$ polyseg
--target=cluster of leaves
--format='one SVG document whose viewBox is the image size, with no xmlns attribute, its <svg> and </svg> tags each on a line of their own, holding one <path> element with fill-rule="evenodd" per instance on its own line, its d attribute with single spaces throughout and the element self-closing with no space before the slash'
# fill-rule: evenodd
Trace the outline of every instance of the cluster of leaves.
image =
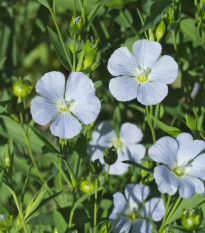
<svg viewBox="0 0 205 233">
<path fill-rule="evenodd" d="M 170 87 L 169 94 L 161 104 L 153 107 L 152 121 L 155 128 L 157 139 L 167 134 L 175 137 L 181 132 L 191 132 L 195 139 L 205 139 L 204 125 L 205 107 L 205 82 L 204 78 L 205 56 L 205 6 L 203 1 L 181 0 L 98 0 L 76 1 L 76 7 L 72 0 L 60 0 L 56 1 L 42 0 L 33 1 L 17 0 L 10 1 L 2 0 L 0 4 L 0 76 L 1 80 L 0 95 L 0 202 L 0 207 L 6 209 L 9 214 L 13 216 L 13 224 L 8 224 L 11 232 L 22 229 L 23 223 L 14 202 L 16 195 L 20 202 L 20 207 L 24 212 L 25 222 L 33 232 L 57 232 L 62 233 L 68 231 L 68 225 L 71 213 L 73 214 L 72 229 L 87 233 L 93 226 L 93 212 L 94 194 L 93 190 L 84 195 L 82 184 L 85 180 L 92 184 L 94 179 L 89 170 L 90 158 L 86 151 L 94 125 L 84 126 L 81 134 L 71 140 L 60 150 L 58 140 L 49 133 L 48 127 L 34 126 L 29 109 L 31 100 L 35 93 L 34 87 L 37 80 L 45 73 L 52 70 L 58 70 L 68 75 L 73 68 L 73 64 L 76 64 L 75 70 L 84 72 L 92 78 L 97 89 L 97 95 L 103 104 L 96 125 L 102 120 L 110 120 L 117 131 L 122 123 L 127 121 L 137 124 L 142 130 L 144 134 L 143 142 L 147 148 L 153 143 L 144 107 L 135 101 L 124 103 L 117 102 L 109 92 L 108 84 L 111 77 L 107 70 L 107 61 L 115 49 L 126 45 L 130 50 L 135 41 L 141 38 L 159 40 L 163 48 L 163 54 L 168 54 L 174 57 L 179 66 L 179 74 L 176 81 Z M 104 192 L 103 200 L 99 200 L 98 219 L 98 226 L 99 232 L 110 232 L 108 218 L 112 208 L 112 196 L 114 192 L 123 191 L 126 184 L 141 182 L 150 186 L 153 196 L 160 196 L 154 180 L 146 178 L 150 163 L 147 155 L 142 165 L 133 164 L 127 173 L 121 176 L 109 176 L 109 182 L 105 182 L 105 171 L 101 173 L 98 178 L 100 184 L 98 189 L 99 197 Z M 179 219 L 182 214 L 183 209 L 199 206 L 205 213 L 204 198 L 204 193 L 182 201 L 176 211 L 169 220 L 170 227 L 177 233 L 186 232 Z M 28 96 L 23 100 L 15 95 L 13 86 L 17 79 L 29 81 L 31 89 Z M 13 155 L 12 172 L 8 172 L 4 163 L 5 145 L 9 148 L 9 153 Z M 81 16 L 82 26 L 77 34 L 71 32 L 70 27 L 73 16 Z M 203 232 L 205 222 L 202 221 L 199 232 Z M 73 178 L 69 171 L 69 163 L 73 170 Z M 197 93 L 193 93 L 193 87 L 198 88 Z M 72 58 L 75 52 L 76 60 Z M 162 21 L 165 26 L 161 27 Z"/>
</svg>

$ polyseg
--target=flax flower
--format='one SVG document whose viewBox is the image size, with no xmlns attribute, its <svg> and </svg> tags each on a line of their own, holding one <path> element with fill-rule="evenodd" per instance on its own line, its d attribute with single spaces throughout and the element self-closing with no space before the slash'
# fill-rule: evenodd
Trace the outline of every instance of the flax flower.
<svg viewBox="0 0 205 233">
<path fill-rule="evenodd" d="M 122 47 L 114 51 L 110 58 L 108 62 L 108 69 L 111 74 L 116 77 L 110 80 L 109 88 L 113 96 L 119 101 L 128 101 L 132 100 L 136 98 L 141 104 L 146 105 L 152 105 L 156 104 L 160 102 L 167 96 L 168 92 L 168 88 L 167 84 L 173 83 L 177 76 L 178 72 L 178 66 L 174 59 L 170 56 L 165 55 L 159 58 L 162 49 L 160 43 L 143 39 L 135 42 L 132 48 L 133 54 L 126 47 Z"/>
<path fill-rule="evenodd" d="M 91 160 L 100 159 L 101 163 L 104 163 L 103 156 L 103 151 L 108 148 L 114 145 L 117 150 L 118 158 L 116 162 L 112 165 L 111 165 L 109 173 L 113 175 L 119 175 L 125 173 L 128 169 L 129 165 L 121 162 L 127 160 L 131 160 L 140 163 L 142 158 L 145 156 L 145 150 L 146 152 L 144 145 L 138 144 L 142 139 L 143 135 L 141 130 L 134 124 L 130 123 L 126 123 L 122 124 L 119 135 L 116 134 L 111 124 L 107 121 L 104 121 L 98 125 L 93 132 L 92 136 L 92 140 L 89 145 L 88 152 L 91 156 Z M 105 163 L 105 169 L 107 170 L 108 165 Z"/>
<path fill-rule="evenodd" d="M 114 207 L 111 214 L 109 218 L 111 222 L 111 226 L 114 226 L 113 231 L 115 233 L 130 233 L 130 229 L 132 233 L 152 233 L 152 226 L 149 220 L 149 215 L 151 214 L 152 219 L 157 222 L 163 218 L 165 211 L 163 200 L 160 198 L 153 198 L 146 202 L 147 198 L 150 193 L 149 187 L 141 184 L 127 184 L 125 190 L 125 198 L 122 193 L 118 192 L 114 194 Z"/>
<path fill-rule="evenodd" d="M 205 148 L 205 142 L 201 140 L 193 140 L 192 134 L 186 133 L 182 133 L 175 138 L 177 139 L 167 136 L 163 137 L 156 142 L 148 151 L 149 156 L 155 161 L 164 164 L 155 167 L 154 172 L 154 177 L 157 184 L 158 188 L 161 193 L 167 193 L 173 196 L 178 190 L 180 196 L 184 198 L 190 198 L 196 193 L 204 193 L 204 184 L 201 180 L 205 180 L 205 153 L 200 154 Z"/>
<path fill-rule="evenodd" d="M 95 121 L 99 113 L 101 105 L 99 99 L 95 95 L 95 90 L 93 82 L 84 74 L 80 72 L 71 72 L 68 78 L 67 83 L 65 83 L 65 78 L 63 74 L 59 72 L 54 71 L 52 72 L 46 73 L 43 77 L 39 79 L 36 85 L 36 92 L 41 95 L 34 98 L 31 103 L 31 112 L 33 120 L 37 123 L 41 125 L 46 125 L 51 121 L 50 129 L 53 135 L 66 139 L 71 138 L 79 134 L 82 128 L 80 123 L 78 120 L 87 125 Z"/>
</svg>

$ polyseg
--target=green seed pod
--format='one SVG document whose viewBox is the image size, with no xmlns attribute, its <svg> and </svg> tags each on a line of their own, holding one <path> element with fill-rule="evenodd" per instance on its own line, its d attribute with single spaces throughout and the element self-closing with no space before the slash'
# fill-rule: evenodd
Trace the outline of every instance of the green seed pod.
<svg viewBox="0 0 205 233">
<path fill-rule="evenodd" d="M 88 193 L 95 189 L 95 186 L 93 182 L 88 180 L 84 180 L 83 182 L 82 180 L 80 187 L 83 193 L 87 194 Z"/>
<path fill-rule="evenodd" d="M 0 211 L 0 230 L 3 231 L 9 231 L 10 227 L 11 229 L 12 223 L 13 215 L 9 215 L 9 212 L 8 214 L 7 210 L 4 209 Z"/>
<path fill-rule="evenodd" d="M 104 154 L 104 160 L 107 164 L 111 165 L 115 163 L 116 162 L 118 157 L 117 153 L 117 149 L 113 146 L 108 149 L 105 149 Z"/>
<path fill-rule="evenodd" d="M 9 150 L 8 144 L 6 144 L 5 147 L 5 149 L 3 161 L 6 168 L 7 169 L 9 169 L 12 165 L 12 160 Z"/>
<path fill-rule="evenodd" d="M 163 20 L 162 20 L 158 26 L 155 33 L 156 35 L 157 41 L 159 42 L 161 40 L 165 33 L 165 24 Z"/>
<path fill-rule="evenodd" d="M 15 96 L 23 98 L 27 97 L 31 92 L 31 89 L 29 81 L 25 80 L 17 80 L 13 85 L 12 91 Z"/>
<path fill-rule="evenodd" d="M 193 230 L 198 229 L 201 224 L 202 220 L 202 213 L 201 208 L 196 208 L 194 209 L 184 210 L 181 218 L 181 222 L 184 227 L 188 230 Z"/>
<path fill-rule="evenodd" d="M 101 173 L 102 169 L 102 165 L 99 159 L 95 159 L 97 160 L 91 162 L 91 170 L 94 175 L 96 175 L 100 173 Z"/>
<path fill-rule="evenodd" d="M 81 17 L 80 16 L 75 18 L 73 16 L 72 19 L 70 23 L 70 29 L 71 33 L 76 34 L 80 33 L 82 29 L 82 25 L 83 26 Z"/>
</svg>

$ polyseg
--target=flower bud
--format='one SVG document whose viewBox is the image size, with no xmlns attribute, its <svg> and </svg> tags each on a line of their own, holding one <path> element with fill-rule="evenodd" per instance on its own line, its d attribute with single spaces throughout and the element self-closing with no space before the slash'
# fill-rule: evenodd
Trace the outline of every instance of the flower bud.
<svg viewBox="0 0 205 233">
<path fill-rule="evenodd" d="M 80 33 L 80 32 L 82 29 L 83 24 L 82 26 L 82 20 L 80 16 L 75 18 L 73 16 L 72 19 L 70 23 L 70 30 L 73 34 L 77 34 Z"/>
<path fill-rule="evenodd" d="M 102 169 L 102 165 L 99 159 L 97 159 L 91 162 L 91 169 L 92 173 L 96 175 L 100 173 L 101 173 Z"/>
<path fill-rule="evenodd" d="M 0 211 L 0 230 L 3 231 L 9 231 L 10 227 L 11 229 L 12 223 L 13 215 L 9 215 L 7 211 L 3 209 L 4 210 Z"/>
<path fill-rule="evenodd" d="M 29 81 L 25 80 L 16 80 L 18 81 L 14 82 L 12 92 L 13 90 L 13 94 L 18 97 L 24 98 L 28 96 L 30 94 L 31 90 L 30 84 Z"/>
<path fill-rule="evenodd" d="M 116 162 L 118 157 L 117 153 L 117 149 L 113 146 L 112 145 L 109 149 L 105 149 L 104 154 L 104 160 L 107 164 L 111 165 L 115 163 Z"/>
<path fill-rule="evenodd" d="M 6 168 L 7 169 L 9 169 L 12 165 L 12 159 L 9 151 L 8 144 L 6 144 L 5 147 L 4 157 L 3 161 Z"/>
<path fill-rule="evenodd" d="M 181 218 L 181 222 L 184 227 L 188 230 L 191 230 L 198 229 L 201 224 L 202 220 L 202 212 L 200 208 L 196 208 L 194 209 L 184 210 Z"/>
<path fill-rule="evenodd" d="M 87 194 L 88 193 L 95 189 L 95 186 L 93 182 L 88 180 L 84 180 L 83 182 L 82 180 L 80 187 L 83 193 Z"/>
<path fill-rule="evenodd" d="M 155 33 L 156 35 L 157 41 L 159 42 L 161 40 L 165 33 L 165 24 L 163 20 L 162 20 L 158 26 Z"/>
<path fill-rule="evenodd" d="M 149 40 L 151 41 L 155 41 L 154 34 L 151 28 L 148 30 L 149 36 Z"/>
<path fill-rule="evenodd" d="M 172 229 L 170 227 L 166 227 L 163 231 L 162 233 L 174 233 Z"/>
</svg>

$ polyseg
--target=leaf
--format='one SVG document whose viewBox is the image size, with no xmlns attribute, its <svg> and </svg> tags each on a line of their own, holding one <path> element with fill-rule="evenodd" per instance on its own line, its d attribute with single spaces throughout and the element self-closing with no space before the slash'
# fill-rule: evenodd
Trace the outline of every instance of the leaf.
<svg viewBox="0 0 205 233">
<path fill-rule="evenodd" d="M 0 65 L 0 71 L 2 69 L 5 61 L 6 61 L 6 57 L 5 56 L 2 60 L 1 58 Z"/>
<path fill-rule="evenodd" d="M 192 41 L 195 43 L 197 42 L 195 30 L 195 19 L 189 18 L 185 18 L 187 19 L 182 19 L 180 22 L 180 31 L 184 34 Z"/>
<path fill-rule="evenodd" d="M 98 82 L 97 80 L 94 84 L 94 86 L 96 89 L 102 86 L 102 81 L 100 79 Z"/>
<path fill-rule="evenodd" d="M 197 120 L 192 116 L 188 114 L 186 114 L 185 117 L 187 126 L 192 130 L 197 130 Z"/>
<path fill-rule="evenodd" d="M 37 0 L 37 2 L 38 2 L 42 5 L 49 9 L 51 6 L 51 1 L 47 0 Z"/>
<path fill-rule="evenodd" d="M 29 217 L 29 215 L 34 213 L 35 209 L 36 210 L 40 203 L 43 199 L 46 192 L 46 190 L 47 190 L 45 185 L 44 184 L 36 194 L 27 207 L 25 217 L 25 219 Z"/>
<path fill-rule="evenodd" d="M 152 116 L 151 116 L 153 120 L 160 129 L 174 137 L 178 136 L 181 132 L 181 130 L 175 127 L 172 127 L 167 125 L 159 120 L 156 119 Z"/>
<path fill-rule="evenodd" d="M 24 197 L 24 196 L 26 189 L 28 183 L 31 170 L 33 163 L 31 163 L 31 164 L 27 173 L 27 174 L 24 186 L 23 187 L 21 197 L 21 203 L 23 203 Z"/>
<path fill-rule="evenodd" d="M 142 0 L 142 6 L 145 13 L 150 16 L 150 14 L 151 8 L 155 1 L 156 0 Z"/>
<path fill-rule="evenodd" d="M 174 221 L 180 217 L 181 217 L 183 209 L 187 209 L 192 208 L 198 205 L 204 197 L 204 193 L 202 194 L 196 194 L 191 198 L 187 199 L 183 199 L 181 203 L 180 204 L 177 209 L 171 217 L 168 222 L 168 224 L 172 223 Z"/>
<path fill-rule="evenodd" d="M 56 210 L 53 212 L 53 217 L 55 224 L 56 228 L 57 226 L 57 231 L 63 233 L 65 232 L 67 228 L 67 224 L 65 220 L 61 214 L 61 213 Z"/>
<path fill-rule="evenodd" d="M 147 17 L 143 26 L 143 30 L 146 30 L 152 27 L 157 24 L 159 20 L 160 20 L 162 16 L 168 8 L 172 5 L 172 1 L 168 0 L 167 1 L 161 0 L 156 0 L 151 7 L 150 12 L 150 16 Z"/>
<path fill-rule="evenodd" d="M 41 133 L 34 127 L 30 125 L 29 126 L 29 127 L 38 138 L 45 144 L 48 148 L 49 149 L 54 152 L 59 152 L 57 146 L 54 146 L 56 145 L 52 143 L 47 140 L 47 138 L 46 138 L 41 134 L 43 133 Z"/>
<path fill-rule="evenodd" d="M 153 174 L 153 172 L 147 168 L 133 161 L 125 160 L 127 161 L 122 161 L 122 162 L 136 167 L 140 169 L 141 170 L 143 170 L 150 174 Z"/>
<path fill-rule="evenodd" d="M 59 37 L 49 26 L 47 26 L 49 33 L 50 39 L 53 46 L 58 57 L 65 68 L 69 70 L 72 69 L 69 64 L 63 48 Z M 67 50 L 68 55 L 70 58 L 70 52 L 71 51 Z"/>
<path fill-rule="evenodd" d="M 139 106 L 135 104 L 129 104 L 128 106 L 137 110 L 144 114 L 146 114 L 145 108 Z"/>
<path fill-rule="evenodd" d="M 3 180 L 4 171 L 3 169 L 0 173 L 0 187 L 1 187 Z"/>
</svg>

